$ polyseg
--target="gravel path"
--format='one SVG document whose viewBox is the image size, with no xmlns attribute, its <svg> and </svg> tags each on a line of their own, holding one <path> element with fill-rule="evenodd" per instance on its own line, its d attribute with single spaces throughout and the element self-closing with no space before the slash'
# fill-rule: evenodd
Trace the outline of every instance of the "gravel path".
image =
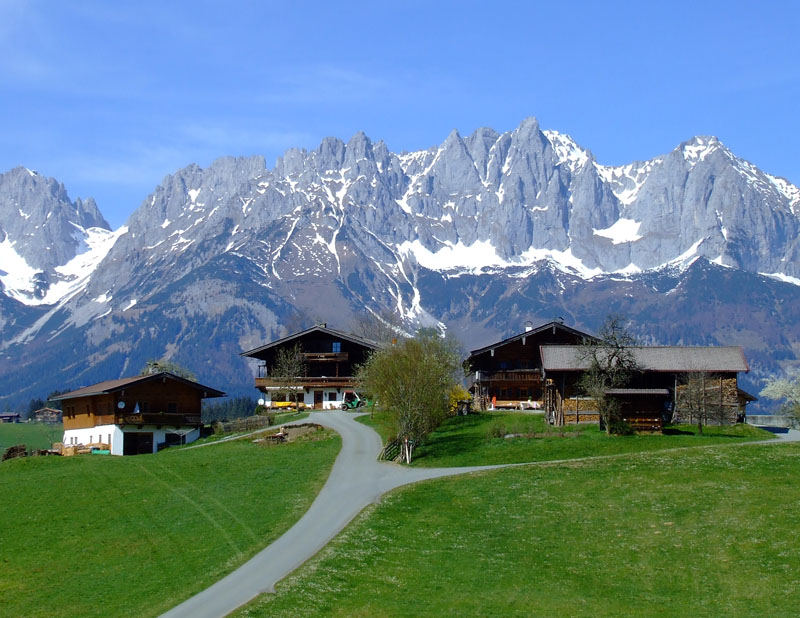
<svg viewBox="0 0 800 618">
<path fill-rule="evenodd" d="M 313 414 L 295 423 L 313 422 L 331 428 L 341 435 L 342 447 L 326 483 L 309 509 L 297 523 L 274 542 L 228 576 L 164 614 L 168 617 L 217 618 L 226 615 L 264 592 L 274 592 L 275 584 L 313 556 L 333 538 L 365 507 L 378 501 L 383 494 L 397 487 L 423 480 L 498 468 L 533 464 L 510 464 L 448 468 L 411 468 L 391 463 L 376 461 L 382 445 L 378 434 L 370 428 L 353 420 L 353 413 L 334 411 Z M 800 441 L 800 431 L 764 427 L 774 432 L 779 439 L 768 442 Z M 614 458 L 630 454 L 585 458 L 581 460 Z M 541 466 L 562 463 L 550 461 L 538 462 Z"/>
</svg>

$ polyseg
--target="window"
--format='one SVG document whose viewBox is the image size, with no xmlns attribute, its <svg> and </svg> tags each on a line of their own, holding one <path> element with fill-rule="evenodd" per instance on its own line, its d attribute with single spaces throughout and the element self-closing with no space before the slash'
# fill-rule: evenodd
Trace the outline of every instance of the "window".
<svg viewBox="0 0 800 618">
<path fill-rule="evenodd" d="M 177 403 L 173 402 L 169 402 L 167 408 L 168 413 L 173 414 L 177 413 Z"/>
<path fill-rule="evenodd" d="M 328 394 L 328 400 L 332 402 L 337 400 L 337 393 L 333 391 L 330 391 Z"/>
<path fill-rule="evenodd" d="M 332 344 L 332 352 L 335 353 L 340 353 L 341 351 L 341 342 L 335 341 Z"/>
</svg>

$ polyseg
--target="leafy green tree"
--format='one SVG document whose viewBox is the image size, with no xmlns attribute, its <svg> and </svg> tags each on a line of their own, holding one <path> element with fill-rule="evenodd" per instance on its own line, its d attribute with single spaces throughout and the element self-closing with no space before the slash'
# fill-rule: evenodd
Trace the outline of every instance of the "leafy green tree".
<svg viewBox="0 0 800 618">
<path fill-rule="evenodd" d="M 190 380 L 196 381 L 196 376 L 192 371 L 184 367 L 173 361 L 164 359 L 156 360 L 150 360 L 147 361 L 139 375 L 149 375 L 164 372 L 168 372 L 180 377 Z"/>
<path fill-rule="evenodd" d="M 624 431 L 618 402 L 607 395 L 606 390 L 625 387 L 638 369 L 633 351 L 636 341 L 626 328 L 622 317 L 617 315 L 609 315 L 600 330 L 598 340 L 589 340 L 584 343 L 581 352 L 582 359 L 588 361 L 589 366 L 579 381 L 579 388 L 588 396 L 596 401 L 599 414 L 608 434 Z"/>
<path fill-rule="evenodd" d="M 800 420 L 800 372 L 792 377 L 784 378 L 775 378 L 767 381 L 765 386 L 760 393 L 761 396 L 770 399 L 776 400 L 781 402 L 781 412 L 786 415 L 790 416 L 797 420 Z"/>
<path fill-rule="evenodd" d="M 449 394 L 458 381 L 461 372 L 459 346 L 453 339 L 441 337 L 434 329 L 421 329 L 414 338 L 406 339 L 375 352 L 358 371 L 357 377 L 362 389 L 377 399 L 378 405 L 389 413 L 393 421 L 396 435 L 402 442 L 401 453 L 405 462 L 410 464 L 414 448 L 449 414 Z"/>
</svg>

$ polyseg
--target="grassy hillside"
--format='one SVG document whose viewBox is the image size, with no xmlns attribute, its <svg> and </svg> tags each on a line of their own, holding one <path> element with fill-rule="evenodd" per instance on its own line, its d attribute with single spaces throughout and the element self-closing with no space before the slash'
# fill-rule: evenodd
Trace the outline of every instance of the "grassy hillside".
<svg viewBox="0 0 800 618">
<path fill-rule="evenodd" d="M 266 447 L 242 440 L 193 450 L 167 450 L 158 454 L 129 457 L 90 456 L 17 459 L 0 464 L 0 565 L 0 614 L 12 616 L 40 616 L 64 613 L 92 616 L 155 616 L 222 577 L 275 539 L 306 511 L 327 477 L 341 443 L 338 436 L 325 432 L 325 439 Z"/>
<path fill-rule="evenodd" d="M 50 425 L 42 423 L 0 423 L 0 455 L 9 447 L 19 444 L 24 444 L 30 449 L 41 449 L 50 448 L 53 442 L 60 441 L 63 436 L 63 427 L 60 423 L 55 425 Z"/>
<path fill-rule="evenodd" d="M 800 484 L 800 445 L 737 445 L 666 453 L 641 453 L 610 460 L 513 468 L 423 483 L 398 490 L 364 513 L 314 559 L 278 587 L 278 595 L 265 595 L 239 615 L 258 616 L 333 615 L 348 616 L 470 615 L 617 616 L 795 615 L 800 602 L 800 556 L 794 541 L 800 525 Z"/>
<path fill-rule="evenodd" d="M 699 434 L 696 426 L 667 427 L 665 434 L 618 436 L 608 436 L 595 425 L 566 425 L 561 431 L 546 424 L 542 415 L 536 415 L 511 412 L 494 412 L 450 417 L 415 450 L 412 465 L 427 467 L 479 465 L 553 460 L 616 454 L 774 438 L 773 434 L 755 427 L 743 425 L 703 428 L 703 435 Z M 383 413 L 377 413 L 372 416 L 361 416 L 358 420 L 376 429 L 385 440 L 391 432 L 390 423 Z"/>
</svg>

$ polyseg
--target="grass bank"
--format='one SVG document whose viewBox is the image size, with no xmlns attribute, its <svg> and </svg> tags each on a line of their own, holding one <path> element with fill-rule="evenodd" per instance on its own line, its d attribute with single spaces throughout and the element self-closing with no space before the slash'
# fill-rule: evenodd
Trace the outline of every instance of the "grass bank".
<svg viewBox="0 0 800 618">
<path fill-rule="evenodd" d="M 10 447 L 19 444 L 25 444 L 28 449 L 43 449 L 50 448 L 53 442 L 61 441 L 63 435 L 63 425 L 59 423 L 53 425 L 42 423 L 0 423 L 0 454 Z"/>
<path fill-rule="evenodd" d="M 158 454 L 132 457 L 89 456 L 16 459 L 0 464 L 0 493 L 3 505 L 0 517 L 0 613 L 11 616 L 40 616 L 64 613 L 91 616 L 155 616 L 221 578 L 279 536 L 305 512 L 324 483 L 341 444 L 338 435 L 325 431 L 324 439 L 266 447 L 246 441 L 235 441 L 195 450 L 168 449 Z"/>
<path fill-rule="evenodd" d="M 793 540 L 800 525 L 800 484 L 800 445 L 756 445 L 663 453 L 633 454 L 620 459 L 512 468 L 422 483 L 393 492 L 363 514 L 313 560 L 279 586 L 277 595 L 265 595 L 239 615 L 256 616 L 290 616 L 305 615 L 368 616 L 447 615 L 641 616 L 794 615 L 800 602 L 800 555 Z"/>
<path fill-rule="evenodd" d="M 494 412 L 450 417 L 415 450 L 412 465 L 427 467 L 446 467 L 544 461 L 626 453 L 774 438 L 773 434 L 761 429 L 746 425 L 703 428 L 703 433 L 699 434 L 696 426 L 682 426 L 668 427 L 663 434 L 619 436 L 608 436 L 595 425 L 568 425 L 562 428 L 553 428 L 546 423 L 542 415 L 507 412 Z M 358 419 L 375 428 L 385 441 L 391 431 L 391 424 L 384 414 L 376 413 L 373 418 L 365 416 Z"/>
</svg>

